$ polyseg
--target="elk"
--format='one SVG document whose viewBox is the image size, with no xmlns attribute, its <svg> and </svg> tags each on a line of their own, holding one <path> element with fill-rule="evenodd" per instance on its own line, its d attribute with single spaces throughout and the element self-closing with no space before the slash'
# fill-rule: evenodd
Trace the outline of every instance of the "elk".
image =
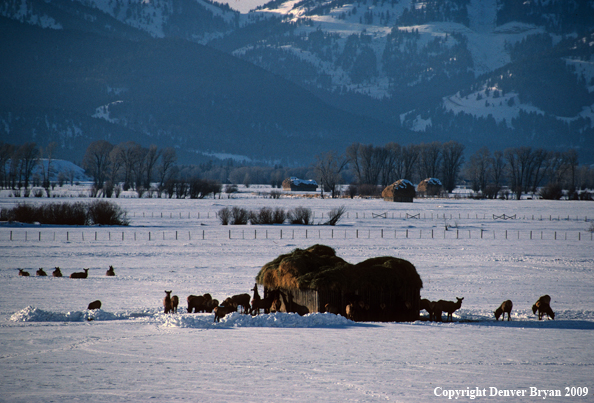
<svg viewBox="0 0 594 403">
<path fill-rule="evenodd" d="M 54 271 L 52 272 L 52 276 L 55 277 L 62 277 L 62 275 L 61 271 L 59 267 L 55 267 Z"/>
<path fill-rule="evenodd" d="M 274 300 L 278 298 L 278 291 L 270 293 L 262 300 L 259 294 L 257 284 L 255 284 L 254 288 L 251 290 L 255 292 L 254 293 L 253 298 L 251 302 L 251 308 L 250 313 L 253 315 L 259 315 L 260 309 L 264 309 L 264 313 L 269 313 L 271 307 Z"/>
<path fill-rule="evenodd" d="M 177 295 L 175 295 L 171 297 L 171 304 L 173 313 L 177 313 L 177 308 L 179 303 L 179 299 Z"/>
<path fill-rule="evenodd" d="M 326 304 L 325 305 L 325 311 L 329 313 L 331 313 L 337 315 L 339 314 L 339 308 L 329 303 Z"/>
<path fill-rule="evenodd" d="M 173 291 L 167 291 L 165 290 L 166 295 L 163 300 L 164 312 L 166 314 L 172 312 L 172 305 L 171 292 Z"/>
<path fill-rule="evenodd" d="M 555 315 L 550 306 L 551 298 L 549 295 L 542 295 L 532 307 L 533 314 L 537 314 L 538 310 L 538 317 L 541 321 L 545 313 L 549 318 L 554 319 Z"/>
<path fill-rule="evenodd" d="M 457 310 L 461 307 L 463 298 L 456 298 L 456 302 L 444 300 L 440 300 L 435 303 L 434 308 L 434 312 L 437 320 L 441 321 L 441 316 L 443 311 L 447 312 L 446 321 L 453 321 L 452 313 Z"/>
<path fill-rule="evenodd" d="M 73 278 L 79 278 L 84 279 L 88 277 L 88 273 L 89 269 L 84 269 L 83 268 L 84 272 L 75 272 L 69 275 L 71 276 L 68 277 Z"/>
<path fill-rule="evenodd" d="M 224 317 L 229 313 L 238 311 L 237 310 L 237 309 L 233 302 L 231 298 L 226 298 L 221 305 L 218 306 L 214 308 L 213 313 L 214 311 L 214 318 L 213 322 L 220 322 L 220 319 Z"/>
<path fill-rule="evenodd" d="M 88 306 L 87 309 L 90 310 L 100 309 L 101 307 L 101 302 L 100 300 L 96 300 L 88 304 Z"/>
<path fill-rule="evenodd" d="M 243 309 L 242 313 L 247 314 L 249 313 L 251 309 L 250 302 L 250 295 L 246 293 L 242 294 L 240 294 L 232 296 L 231 299 L 236 308 L 241 305 Z"/>
<path fill-rule="evenodd" d="M 187 309 L 188 313 L 197 312 L 211 312 L 214 307 L 212 304 L 213 299 L 210 294 L 207 293 L 201 296 L 193 295 L 188 296 L 187 299 L 188 308 Z"/>
<path fill-rule="evenodd" d="M 47 276 L 47 273 L 42 269 L 44 268 L 39 268 L 36 272 L 36 276 Z"/>
<path fill-rule="evenodd" d="M 348 305 L 347 303 L 345 310 L 346 318 L 350 320 L 355 320 L 355 311 L 353 303 L 349 303 Z"/>
<path fill-rule="evenodd" d="M 113 266 L 110 265 L 108 270 L 106 272 L 106 276 L 115 276 L 115 274 Z"/>
<path fill-rule="evenodd" d="M 501 306 L 496 309 L 494 313 L 497 321 L 502 314 L 503 314 L 503 316 L 502 320 L 505 320 L 505 313 L 509 314 L 508 315 L 508 321 L 512 320 L 511 319 L 511 312 L 513 305 L 512 301 L 510 300 L 505 300 L 501 305 Z"/>
<path fill-rule="evenodd" d="M 436 302 L 435 301 L 431 301 L 424 298 L 420 300 L 420 310 L 426 310 L 429 314 L 429 320 L 432 321 L 436 321 L 437 319 L 435 313 L 435 306 Z"/>
<path fill-rule="evenodd" d="M 19 269 L 19 274 L 17 275 L 21 276 L 25 276 L 23 277 L 30 276 L 30 274 L 26 271 L 22 269 Z"/>
</svg>

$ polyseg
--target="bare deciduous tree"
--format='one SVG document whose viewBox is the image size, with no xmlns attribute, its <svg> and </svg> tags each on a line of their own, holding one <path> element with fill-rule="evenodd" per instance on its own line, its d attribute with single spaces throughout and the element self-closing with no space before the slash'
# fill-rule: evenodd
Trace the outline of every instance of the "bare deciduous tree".
<svg viewBox="0 0 594 403">
<path fill-rule="evenodd" d="M 339 183 L 341 179 L 341 173 L 347 165 L 347 159 L 343 157 L 338 157 L 335 152 L 332 151 L 325 154 L 316 155 L 316 161 L 314 168 L 321 186 L 323 195 L 324 186 L 330 189 L 331 197 L 335 198 L 336 187 Z"/>
<path fill-rule="evenodd" d="M 90 174 L 93 178 L 96 192 L 102 188 L 104 183 L 108 176 L 110 164 L 110 154 L 114 146 L 110 143 L 104 140 L 99 140 L 90 144 L 86 151 L 83 161 L 83 166 Z"/>
<path fill-rule="evenodd" d="M 0 186 L 5 187 L 9 187 L 8 175 L 6 171 L 6 166 L 11 157 L 14 152 L 14 146 L 0 141 Z"/>
<path fill-rule="evenodd" d="M 431 178 L 438 177 L 442 163 L 442 144 L 438 142 L 427 143 L 422 143 L 419 147 L 419 167 L 420 179 Z"/>
<path fill-rule="evenodd" d="M 148 190 L 150 187 L 150 183 L 157 163 L 160 157 L 161 153 L 158 149 L 156 145 L 151 145 L 147 151 L 144 159 L 145 181 L 144 185 Z"/>
<path fill-rule="evenodd" d="M 442 180 L 445 188 L 449 193 L 455 188 L 458 175 L 463 162 L 464 162 L 464 152 L 465 146 L 454 141 L 450 141 L 442 145 L 442 172 L 443 176 Z"/>
<path fill-rule="evenodd" d="M 161 162 L 157 169 L 158 169 L 159 179 L 159 187 L 160 193 L 164 188 L 165 184 L 172 176 L 173 172 L 173 168 L 177 159 L 175 149 L 169 147 L 162 150 L 161 155 Z"/>
<path fill-rule="evenodd" d="M 29 185 L 29 183 L 34 167 L 38 164 L 39 160 L 39 150 L 35 143 L 27 142 L 18 148 L 16 153 L 20 161 L 20 171 L 22 179 L 24 184 L 24 188 L 27 189 Z"/>
</svg>

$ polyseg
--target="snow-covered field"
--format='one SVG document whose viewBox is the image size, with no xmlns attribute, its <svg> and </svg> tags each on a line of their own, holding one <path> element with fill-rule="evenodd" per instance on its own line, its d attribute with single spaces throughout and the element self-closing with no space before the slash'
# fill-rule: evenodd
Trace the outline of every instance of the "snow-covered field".
<svg viewBox="0 0 594 403">
<path fill-rule="evenodd" d="M 0 296 L 0 402 L 69 401 L 310 402 L 367 401 L 430 402 L 454 400 L 457 392 L 466 394 L 457 400 L 519 401 L 594 401 L 594 242 L 592 238 L 594 203 L 561 201 L 476 201 L 451 199 L 417 200 L 411 205 L 372 200 L 283 198 L 277 200 L 260 197 L 255 188 L 232 199 L 178 200 L 156 199 L 116 199 L 131 219 L 130 227 L 54 227 L 0 223 L 0 277 L 3 286 Z M 187 295 L 209 293 L 219 300 L 234 294 L 248 292 L 260 267 L 280 254 L 319 243 L 332 246 L 343 259 L 355 263 L 374 256 L 387 255 L 408 259 L 415 265 L 423 281 L 422 296 L 434 300 L 464 297 L 462 308 L 454 314 L 454 323 L 355 323 L 330 314 L 295 315 L 278 314 L 255 317 L 233 314 L 214 324 L 212 314 L 162 314 L 162 301 L 166 288 L 180 297 L 183 312 Z M 263 206 L 310 207 L 316 215 L 316 223 L 323 220 L 331 208 L 345 205 L 348 213 L 336 226 L 221 226 L 214 214 L 226 205 L 257 209 Z M 551 294 L 555 320 L 538 321 L 530 307 L 542 294 Z M 58 265 L 65 275 L 90 267 L 88 280 L 33 276 L 41 266 L 49 274 Z M 492 311 L 507 298 L 513 300 L 512 322 L 495 322 Z M 99 298 L 104 305 L 99 312 L 85 311 L 88 303 Z M 7 207 L 26 200 L 3 196 L 0 207 Z M 109 264 L 115 267 L 116 277 L 104 276 Z M 32 277 L 19 277 L 17 268 L 28 269 Z M 29 199 L 32 204 L 61 199 Z M 551 390 L 562 397 L 549 396 Z"/>
</svg>

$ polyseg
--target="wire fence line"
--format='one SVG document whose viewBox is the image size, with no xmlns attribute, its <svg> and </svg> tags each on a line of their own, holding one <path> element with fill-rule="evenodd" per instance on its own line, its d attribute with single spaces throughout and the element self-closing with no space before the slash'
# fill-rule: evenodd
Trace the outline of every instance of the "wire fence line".
<svg viewBox="0 0 594 403">
<path fill-rule="evenodd" d="M 456 219 L 510 220 L 543 221 L 579 221 L 588 222 L 593 220 L 587 217 L 571 216 L 532 214 L 524 215 L 500 213 L 468 213 L 464 214 L 460 213 L 410 212 L 389 212 L 346 212 L 344 217 L 348 219 L 414 219 L 433 220 Z M 148 212 L 125 214 L 128 219 L 136 218 L 191 219 L 218 219 L 218 212 L 181 212 Z M 328 217 L 328 213 L 318 212 L 319 217 L 316 217 L 316 212 L 312 210 L 312 215 L 313 219 L 319 218 L 323 219 Z"/>
<path fill-rule="evenodd" d="M 471 230 L 451 229 L 446 230 L 428 229 L 338 229 L 287 229 L 282 229 L 226 229 L 193 231 L 183 230 L 155 231 L 87 231 L 67 230 L 57 231 L 45 230 L 41 231 L 21 230 L 0 231 L 0 242 L 99 242 L 182 241 L 215 240 L 219 239 L 240 240 L 324 239 L 396 239 L 401 240 L 412 239 L 449 239 L 523 240 L 594 241 L 594 232 L 566 231 L 504 230 L 491 230 L 475 229 Z"/>
</svg>

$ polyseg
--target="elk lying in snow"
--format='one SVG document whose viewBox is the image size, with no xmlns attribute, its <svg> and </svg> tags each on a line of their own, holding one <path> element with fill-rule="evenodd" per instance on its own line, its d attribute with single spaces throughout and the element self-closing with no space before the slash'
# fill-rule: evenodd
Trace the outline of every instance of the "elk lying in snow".
<svg viewBox="0 0 594 403">
<path fill-rule="evenodd" d="M 538 310 L 538 317 L 541 321 L 545 313 L 549 318 L 554 319 L 555 315 L 550 306 L 551 298 L 549 295 L 544 295 L 539 298 L 536 303 L 532 307 L 533 314 L 537 314 Z"/>
<path fill-rule="evenodd" d="M 59 267 L 55 267 L 54 271 L 52 272 L 52 276 L 55 277 L 62 277 L 62 275 L 61 271 Z"/>
<path fill-rule="evenodd" d="M 179 300 L 177 295 L 175 295 L 171 297 L 171 305 L 173 313 L 177 313 L 178 303 L 179 305 Z"/>
<path fill-rule="evenodd" d="M 40 268 L 36 271 L 36 275 L 39 276 L 47 276 L 47 273 L 42 269 L 44 268 Z"/>
<path fill-rule="evenodd" d="M 436 320 L 441 321 L 442 317 L 442 312 L 447 312 L 446 321 L 453 321 L 452 313 L 457 310 L 461 307 L 463 298 L 457 298 L 456 296 L 457 302 L 442 300 L 437 301 L 434 306 L 434 311 Z"/>
<path fill-rule="evenodd" d="M 500 307 L 498 307 L 494 313 L 497 321 L 502 314 L 503 314 L 503 316 L 502 320 L 505 320 L 505 313 L 509 314 L 508 315 L 508 321 L 512 320 L 511 319 L 511 312 L 513 305 L 512 301 L 511 300 L 507 300 L 502 303 Z"/>
<path fill-rule="evenodd" d="M 227 315 L 228 313 L 235 312 L 237 311 L 237 307 L 233 303 L 231 298 L 226 298 L 221 305 L 217 306 L 213 309 L 214 315 L 214 322 L 220 322 L 220 319 Z"/>
<path fill-rule="evenodd" d="M 22 276 L 30 276 L 30 274 L 26 271 L 22 269 L 19 269 L 19 274 L 17 275 Z"/>
<path fill-rule="evenodd" d="M 420 310 L 426 310 L 429 314 L 429 320 L 431 321 L 435 321 L 437 320 L 435 312 L 435 306 L 436 302 L 435 301 L 431 301 L 424 298 L 420 300 Z"/>
<path fill-rule="evenodd" d="M 106 272 L 106 276 L 115 276 L 115 274 L 113 266 L 110 265 L 109 269 Z"/>
<path fill-rule="evenodd" d="M 249 313 L 251 309 L 250 302 L 250 295 L 246 293 L 242 294 L 240 294 L 232 296 L 231 300 L 234 305 L 236 309 L 240 306 L 242 306 L 242 313 L 247 314 Z"/>
<path fill-rule="evenodd" d="M 165 296 L 163 301 L 164 311 L 165 314 L 172 312 L 172 305 L 171 292 L 173 291 L 166 291 L 165 289 L 166 296 Z"/>
<path fill-rule="evenodd" d="M 83 268 L 84 272 L 75 272 L 69 275 L 71 276 L 68 277 L 73 278 L 79 278 L 83 279 L 88 277 L 88 273 L 89 269 L 84 269 Z"/>
<path fill-rule="evenodd" d="M 88 304 L 88 306 L 87 309 L 90 310 L 100 309 L 101 307 L 101 302 L 100 300 L 96 300 Z"/>
</svg>

